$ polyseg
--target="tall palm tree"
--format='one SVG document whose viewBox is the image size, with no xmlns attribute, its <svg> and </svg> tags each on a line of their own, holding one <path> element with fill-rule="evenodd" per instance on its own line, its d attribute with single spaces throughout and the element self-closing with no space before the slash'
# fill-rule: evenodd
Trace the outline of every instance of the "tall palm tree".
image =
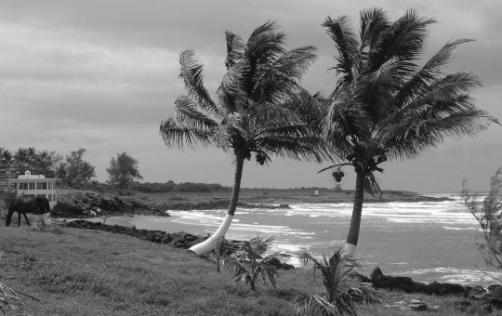
<svg viewBox="0 0 502 316">
<path fill-rule="evenodd" d="M 325 126 L 325 136 L 341 162 L 324 169 L 352 165 L 356 174 L 356 184 L 351 222 L 346 242 L 345 255 L 353 255 L 358 241 L 365 190 L 375 194 L 381 193 L 373 172 L 384 170 L 378 165 L 390 158 L 412 158 L 424 150 L 439 145 L 448 135 L 473 135 L 497 120 L 475 106 L 469 94 L 471 88 L 479 85 L 478 79 L 470 73 L 460 72 L 445 74 L 441 68 L 448 63 L 454 48 L 471 40 L 462 39 L 449 42 L 423 64 L 419 65 L 423 50 L 427 28 L 434 20 L 418 16 L 412 9 L 391 23 L 382 9 L 371 9 L 360 12 L 360 31 L 357 36 L 351 29 L 345 16 L 334 19 L 328 17 L 323 24 L 334 43 L 338 53 L 336 68 L 339 77 L 331 96 L 331 103 Z"/>
<path fill-rule="evenodd" d="M 209 239 L 189 249 L 199 255 L 211 251 L 228 230 L 237 207 L 244 163 L 254 155 L 257 162 L 262 165 L 270 159 L 271 155 L 284 156 L 301 159 L 321 160 L 323 146 L 318 134 L 314 133 L 306 122 L 309 117 L 315 117 L 315 110 L 323 107 L 299 85 L 299 80 L 306 69 L 315 58 L 313 47 L 307 46 L 287 51 L 284 47 L 285 36 L 273 22 L 267 22 L 254 30 L 245 44 L 238 35 L 226 31 L 227 56 L 225 62 L 227 70 L 217 91 L 218 101 L 213 100 L 203 83 L 203 67 L 196 59 L 192 50 L 184 51 L 180 57 L 181 70 L 180 77 L 184 80 L 186 93 L 175 101 L 176 116 L 162 122 L 160 128 L 161 137 L 168 146 L 186 147 L 199 143 L 205 145 L 214 145 L 227 152 L 231 152 L 235 159 L 235 175 L 231 200 L 226 217 L 217 230 Z M 313 111 L 308 118 L 306 109 Z"/>
</svg>

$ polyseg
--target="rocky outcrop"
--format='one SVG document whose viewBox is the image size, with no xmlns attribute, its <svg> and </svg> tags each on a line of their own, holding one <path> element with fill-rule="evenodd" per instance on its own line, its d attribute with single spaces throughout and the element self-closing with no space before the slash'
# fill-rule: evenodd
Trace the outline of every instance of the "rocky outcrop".
<svg viewBox="0 0 502 316">
<path fill-rule="evenodd" d="M 137 229 L 134 227 L 129 227 L 117 225 L 108 225 L 98 222 L 94 222 L 83 220 L 75 220 L 65 224 L 66 227 L 98 230 L 128 235 L 141 239 L 157 243 L 168 244 L 176 248 L 180 248 L 187 249 L 199 242 L 205 240 L 209 236 L 195 235 L 185 232 L 169 233 L 157 230 Z"/>
<path fill-rule="evenodd" d="M 148 205 L 133 199 L 124 199 L 108 194 L 99 194 L 94 192 L 76 191 L 74 192 L 69 192 L 58 197 L 58 202 L 54 207 L 51 213 L 52 217 L 75 218 L 81 218 L 98 216 L 113 215 L 138 214 L 147 214 L 168 216 L 168 214 Z"/>
<path fill-rule="evenodd" d="M 375 288 L 380 288 L 403 291 L 409 293 L 417 292 L 422 293 L 440 295 L 446 295 L 457 294 L 466 295 L 469 289 L 459 284 L 449 283 L 443 283 L 433 282 L 428 284 L 414 281 L 410 277 L 392 276 L 384 275 L 379 267 L 376 267 L 370 275 L 371 282 Z"/>
<path fill-rule="evenodd" d="M 468 292 L 466 296 L 467 300 L 458 301 L 454 304 L 462 311 L 467 312 L 475 312 L 481 310 L 490 313 L 495 309 L 502 309 L 502 285 L 494 284 L 484 288 L 480 286 L 468 287 Z"/>
</svg>

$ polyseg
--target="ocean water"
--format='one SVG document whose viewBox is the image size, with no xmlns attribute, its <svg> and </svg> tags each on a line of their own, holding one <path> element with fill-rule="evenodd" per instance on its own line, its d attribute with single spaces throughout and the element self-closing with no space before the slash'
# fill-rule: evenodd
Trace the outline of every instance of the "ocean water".
<svg viewBox="0 0 502 316">
<path fill-rule="evenodd" d="M 476 241 L 479 236 L 478 224 L 470 213 L 465 209 L 460 198 L 455 195 L 448 195 L 455 200 L 440 202 L 409 202 L 365 203 L 357 255 L 363 264 L 363 272 L 370 273 L 374 267 L 380 266 L 385 274 L 412 276 L 415 280 L 426 281 L 452 282 L 468 284 L 486 284 L 493 280 L 485 272 L 500 278 L 502 273 L 485 265 L 483 258 L 476 246 Z M 238 209 L 227 237 L 233 239 L 248 239 L 256 236 L 274 237 L 273 250 L 292 254 L 291 264 L 301 265 L 294 255 L 301 251 L 308 251 L 317 256 L 332 254 L 334 250 L 342 245 L 348 229 L 352 207 L 352 203 L 340 203 L 320 204 L 300 203 L 290 205 L 291 209 Z M 211 233 L 215 230 L 226 214 L 226 210 L 217 210 L 169 211 L 171 217 L 142 216 L 109 218 L 106 222 L 126 225 L 134 225 L 138 228 L 155 229 L 170 231 L 182 230 L 193 233 Z"/>
</svg>

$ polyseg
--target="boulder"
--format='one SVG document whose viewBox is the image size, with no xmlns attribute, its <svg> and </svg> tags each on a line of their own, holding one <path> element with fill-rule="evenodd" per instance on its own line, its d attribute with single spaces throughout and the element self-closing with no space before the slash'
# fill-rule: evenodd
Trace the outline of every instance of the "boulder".
<svg viewBox="0 0 502 316">
<path fill-rule="evenodd" d="M 78 217 L 82 215 L 83 210 L 77 206 L 73 203 L 71 203 L 64 201 L 59 201 L 53 208 L 51 212 L 51 215 L 55 217 Z"/>
<path fill-rule="evenodd" d="M 266 257 L 263 262 L 266 264 L 268 264 L 274 266 L 279 269 L 286 270 L 290 270 L 294 269 L 294 266 L 283 262 L 277 258 L 273 257 Z"/>
<path fill-rule="evenodd" d="M 371 282 L 375 288 L 381 288 L 406 291 L 404 292 L 408 293 L 417 291 L 417 284 L 411 278 L 407 277 L 401 277 L 385 276 L 379 267 L 376 267 L 371 274 L 370 279 L 371 277 Z"/>
<path fill-rule="evenodd" d="M 500 309 L 501 307 L 502 309 L 502 285 L 490 285 L 488 289 L 490 297 L 490 304 Z"/>
</svg>

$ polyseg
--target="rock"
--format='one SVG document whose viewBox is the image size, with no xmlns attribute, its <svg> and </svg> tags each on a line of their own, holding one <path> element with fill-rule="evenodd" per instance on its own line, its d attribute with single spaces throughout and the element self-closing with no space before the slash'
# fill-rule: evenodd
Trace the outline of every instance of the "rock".
<svg viewBox="0 0 502 316">
<path fill-rule="evenodd" d="M 456 294 L 465 294 L 466 290 L 462 285 L 450 283 L 442 283 L 434 282 L 430 284 L 425 286 L 425 291 L 429 294 L 443 295 Z"/>
<path fill-rule="evenodd" d="M 407 306 L 409 306 L 411 310 L 420 311 L 427 311 L 428 309 L 428 308 L 427 304 L 426 304 L 422 302 L 418 303 L 412 303 Z"/>
<path fill-rule="evenodd" d="M 73 216 L 78 217 L 75 215 L 83 213 L 83 210 L 75 205 L 64 201 L 59 201 L 53 208 L 51 212 L 51 215 L 57 217 L 71 217 Z"/>
<path fill-rule="evenodd" d="M 472 306 L 472 303 L 468 301 L 464 300 L 462 301 L 458 301 L 454 302 L 454 306 L 460 310 L 460 311 L 464 312 L 466 311 L 468 307 Z"/>
<path fill-rule="evenodd" d="M 489 295 L 490 300 L 490 304 L 498 309 L 502 308 L 502 285 L 492 285 L 488 287 L 489 292 L 490 296 Z"/>
<path fill-rule="evenodd" d="M 288 270 L 294 269 L 294 266 L 291 265 L 283 262 L 281 261 L 277 258 L 273 257 L 272 258 L 268 257 L 270 258 L 266 258 L 263 262 L 267 264 L 272 265 L 279 269 Z"/>
<path fill-rule="evenodd" d="M 442 295 L 461 294 L 465 295 L 467 291 L 462 285 L 450 283 L 441 283 L 435 282 L 428 284 L 413 281 L 411 278 L 398 276 L 398 277 L 384 275 L 380 268 L 376 267 L 371 274 L 371 282 L 375 288 L 381 288 L 405 291 L 406 293 L 417 292 L 429 294 Z"/>
<path fill-rule="evenodd" d="M 410 277 L 399 277 L 385 276 L 379 267 L 376 267 L 371 274 L 371 281 L 374 287 L 378 288 L 382 288 L 400 290 L 404 291 L 408 293 L 416 291 L 417 287 Z"/>
<path fill-rule="evenodd" d="M 483 305 L 483 310 L 488 313 L 492 313 L 493 311 L 493 309 L 491 304 L 487 304 Z"/>
<path fill-rule="evenodd" d="M 478 300 L 480 299 L 487 294 L 488 294 L 488 291 L 484 288 L 482 286 L 476 285 L 478 286 L 470 287 L 466 287 L 466 297 L 470 298 L 471 299 Z"/>
</svg>

